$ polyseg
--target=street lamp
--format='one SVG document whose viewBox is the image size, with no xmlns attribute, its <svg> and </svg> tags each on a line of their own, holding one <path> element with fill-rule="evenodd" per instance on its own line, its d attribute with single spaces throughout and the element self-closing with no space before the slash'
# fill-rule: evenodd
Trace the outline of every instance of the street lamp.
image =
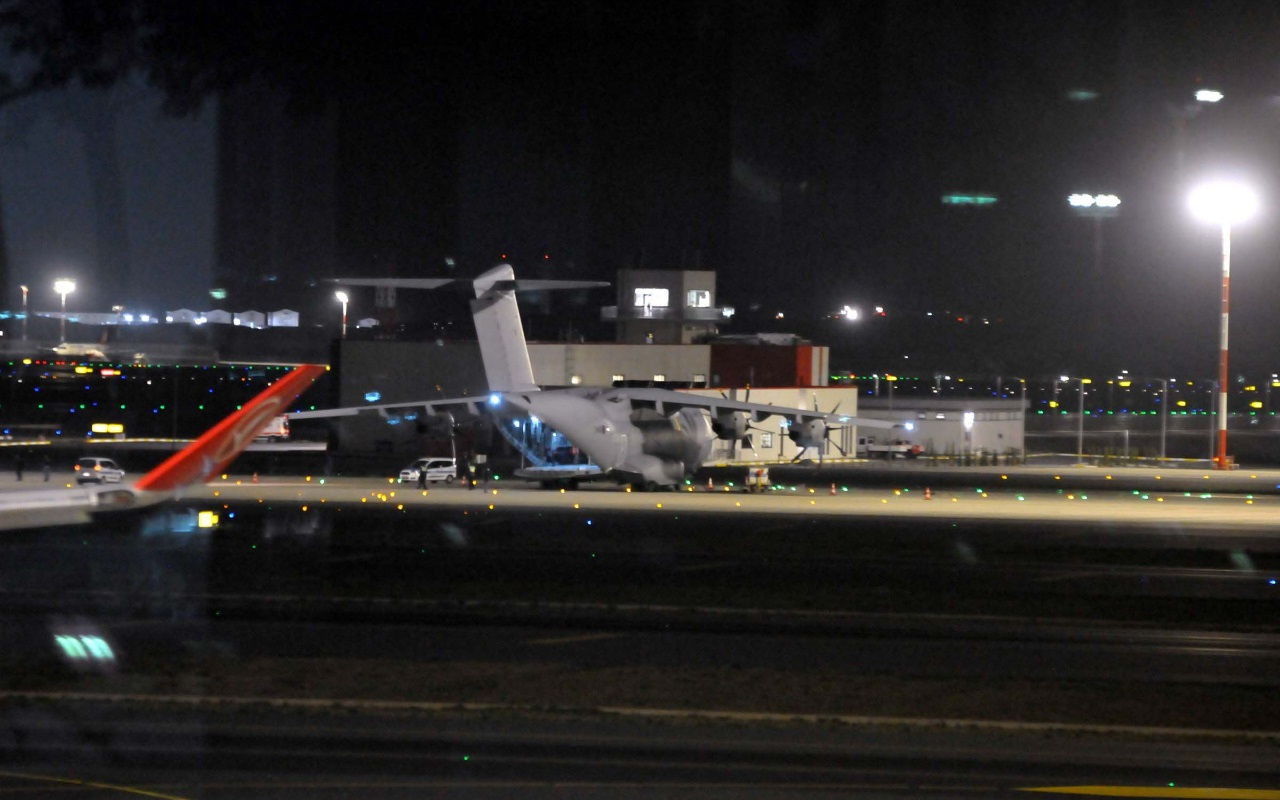
<svg viewBox="0 0 1280 800">
<path fill-rule="evenodd" d="M 335 298 L 342 304 L 342 317 L 341 338 L 345 340 L 347 329 L 347 309 L 349 300 L 349 296 L 346 291 L 339 290 L 335 292 Z"/>
<path fill-rule="evenodd" d="M 1231 225 L 1248 219 L 1257 211 L 1258 199 L 1252 190 L 1238 183 L 1219 182 L 1204 185 L 1194 190 L 1189 197 L 1189 208 L 1197 218 L 1221 226 L 1222 250 L 1222 287 L 1218 392 L 1218 446 L 1214 464 L 1219 469 L 1230 468 L 1227 452 L 1228 330 L 1229 316 L 1230 236 Z"/>
<path fill-rule="evenodd" d="M 54 287 L 55 292 L 61 296 L 60 341 L 65 343 L 66 339 L 66 295 L 75 291 L 76 287 L 76 283 L 73 279 L 60 278 L 55 280 Z"/>
<path fill-rule="evenodd" d="M 1153 380 L 1160 381 L 1162 385 L 1160 405 L 1161 424 L 1160 453 L 1160 459 L 1162 465 L 1165 461 L 1166 455 L 1167 427 L 1168 411 L 1168 395 L 1169 379 L 1165 378 L 1157 378 Z"/>
<path fill-rule="evenodd" d="M 1118 216 L 1121 200 L 1116 194 L 1099 194 L 1095 195 L 1078 193 L 1068 196 L 1068 203 L 1078 215 L 1094 219 L 1094 265 L 1095 277 L 1101 277 L 1103 270 L 1103 254 L 1102 219 Z"/>
<path fill-rule="evenodd" d="M 1079 378 L 1079 403 L 1078 426 L 1078 441 L 1077 464 L 1083 463 L 1083 436 L 1086 386 L 1092 382 L 1089 378 Z"/>
</svg>

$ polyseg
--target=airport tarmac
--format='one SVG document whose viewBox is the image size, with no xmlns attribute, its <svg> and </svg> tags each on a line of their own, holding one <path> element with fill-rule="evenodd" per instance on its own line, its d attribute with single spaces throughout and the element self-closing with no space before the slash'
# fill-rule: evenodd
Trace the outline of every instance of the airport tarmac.
<svg viewBox="0 0 1280 800">
<path fill-rule="evenodd" d="M 496 481 L 470 491 L 460 484 L 435 484 L 426 491 L 388 479 L 299 476 L 254 477 L 247 475 L 228 475 L 189 493 L 186 497 L 228 501 L 293 501 L 304 504 L 383 504 L 406 512 L 432 506 L 444 509 L 484 508 L 525 511 L 588 511 L 720 514 L 828 515 L 918 519 L 983 520 L 1023 523 L 1039 522 L 1149 526 L 1182 525 L 1199 529 L 1270 529 L 1276 526 L 1280 495 L 1227 492 L 1219 482 L 1216 491 L 1151 491 L 1124 489 L 1124 480 L 1114 480 L 1115 489 L 1075 489 L 1066 481 L 1061 489 L 1015 489 L 997 476 L 974 480 L 974 488 L 860 488 L 838 483 L 782 488 L 754 494 L 723 485 L 708 490 L 706 484 L 689 486 L 683 491 L 653 493 L 633 492 L 606 484 L 570 491 L 541 489 L 527 483 Z"/>
</svg>

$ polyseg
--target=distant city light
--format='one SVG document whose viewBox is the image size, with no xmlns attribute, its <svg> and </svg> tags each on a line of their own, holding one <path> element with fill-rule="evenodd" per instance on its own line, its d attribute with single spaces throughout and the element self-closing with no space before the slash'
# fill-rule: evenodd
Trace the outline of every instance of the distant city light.
<svg viewBox="0 0 1280 800">
<path fill-rule="evenodd" d="M 994 204 L 999 200 L 995 195 L 981 194 L 972 194 L 953 193 L 941 195 L 941 202 L 945 205 L 965 205 L 982 206 Z"/>
<path fill-rule="evenodd" d="M 1211 103 L 1216 103 L 1222 100 L 1224 96 L 1222 92 L 1214 90 L 1205 89 L 1199 90 L 1195 93 L 1195 99 L 1200 102 Z"/>
</svg>

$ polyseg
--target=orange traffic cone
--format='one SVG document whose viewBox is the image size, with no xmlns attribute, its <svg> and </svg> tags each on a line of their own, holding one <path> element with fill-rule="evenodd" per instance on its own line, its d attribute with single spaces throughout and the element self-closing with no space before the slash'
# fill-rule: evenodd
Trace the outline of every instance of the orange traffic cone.
<svg viewBox="0 0 1280 800">
<path fill-rule="evenodd" d="M 925 494 L 925 500 L 930 500 L 931 498 L 931 489 L 928 487 L 926 487 Z"/>
<path fill-rule="evenodd" d="M 713 480 L 709 476 L 707 483 L 707 488 L 706 486 L 708 492 L 714 491 Z"/>
<path fill-rule="evenodd" d="M 830 491 L 830 495 L 834 495 L 838 492 L 836 490 L 836 486 L 834 482 L 833 481 L 831 484 Z"/>
<path fill-rule="evenodd" d="M 259 481 L 257 472 L 255 471 L 252 475 L 252 483 L 257 485 Z"/>
</svg>

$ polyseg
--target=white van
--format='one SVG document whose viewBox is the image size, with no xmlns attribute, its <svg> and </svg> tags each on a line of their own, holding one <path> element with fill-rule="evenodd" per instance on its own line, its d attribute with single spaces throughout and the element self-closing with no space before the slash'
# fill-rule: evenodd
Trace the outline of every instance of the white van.
<svg viewBox="0 0 1280 800">
<path fill-rule="evenodd" d="M 425 471 L 427 482 L 439 481 L 443 480 L 447 483 L 452 483 L 456 476 L 456 459 L 447 457 L 424 457 L 416 461 L 401 471 L 399 477 L 399 483 L 417 483 L 421 472 Z"/>
</svg>

